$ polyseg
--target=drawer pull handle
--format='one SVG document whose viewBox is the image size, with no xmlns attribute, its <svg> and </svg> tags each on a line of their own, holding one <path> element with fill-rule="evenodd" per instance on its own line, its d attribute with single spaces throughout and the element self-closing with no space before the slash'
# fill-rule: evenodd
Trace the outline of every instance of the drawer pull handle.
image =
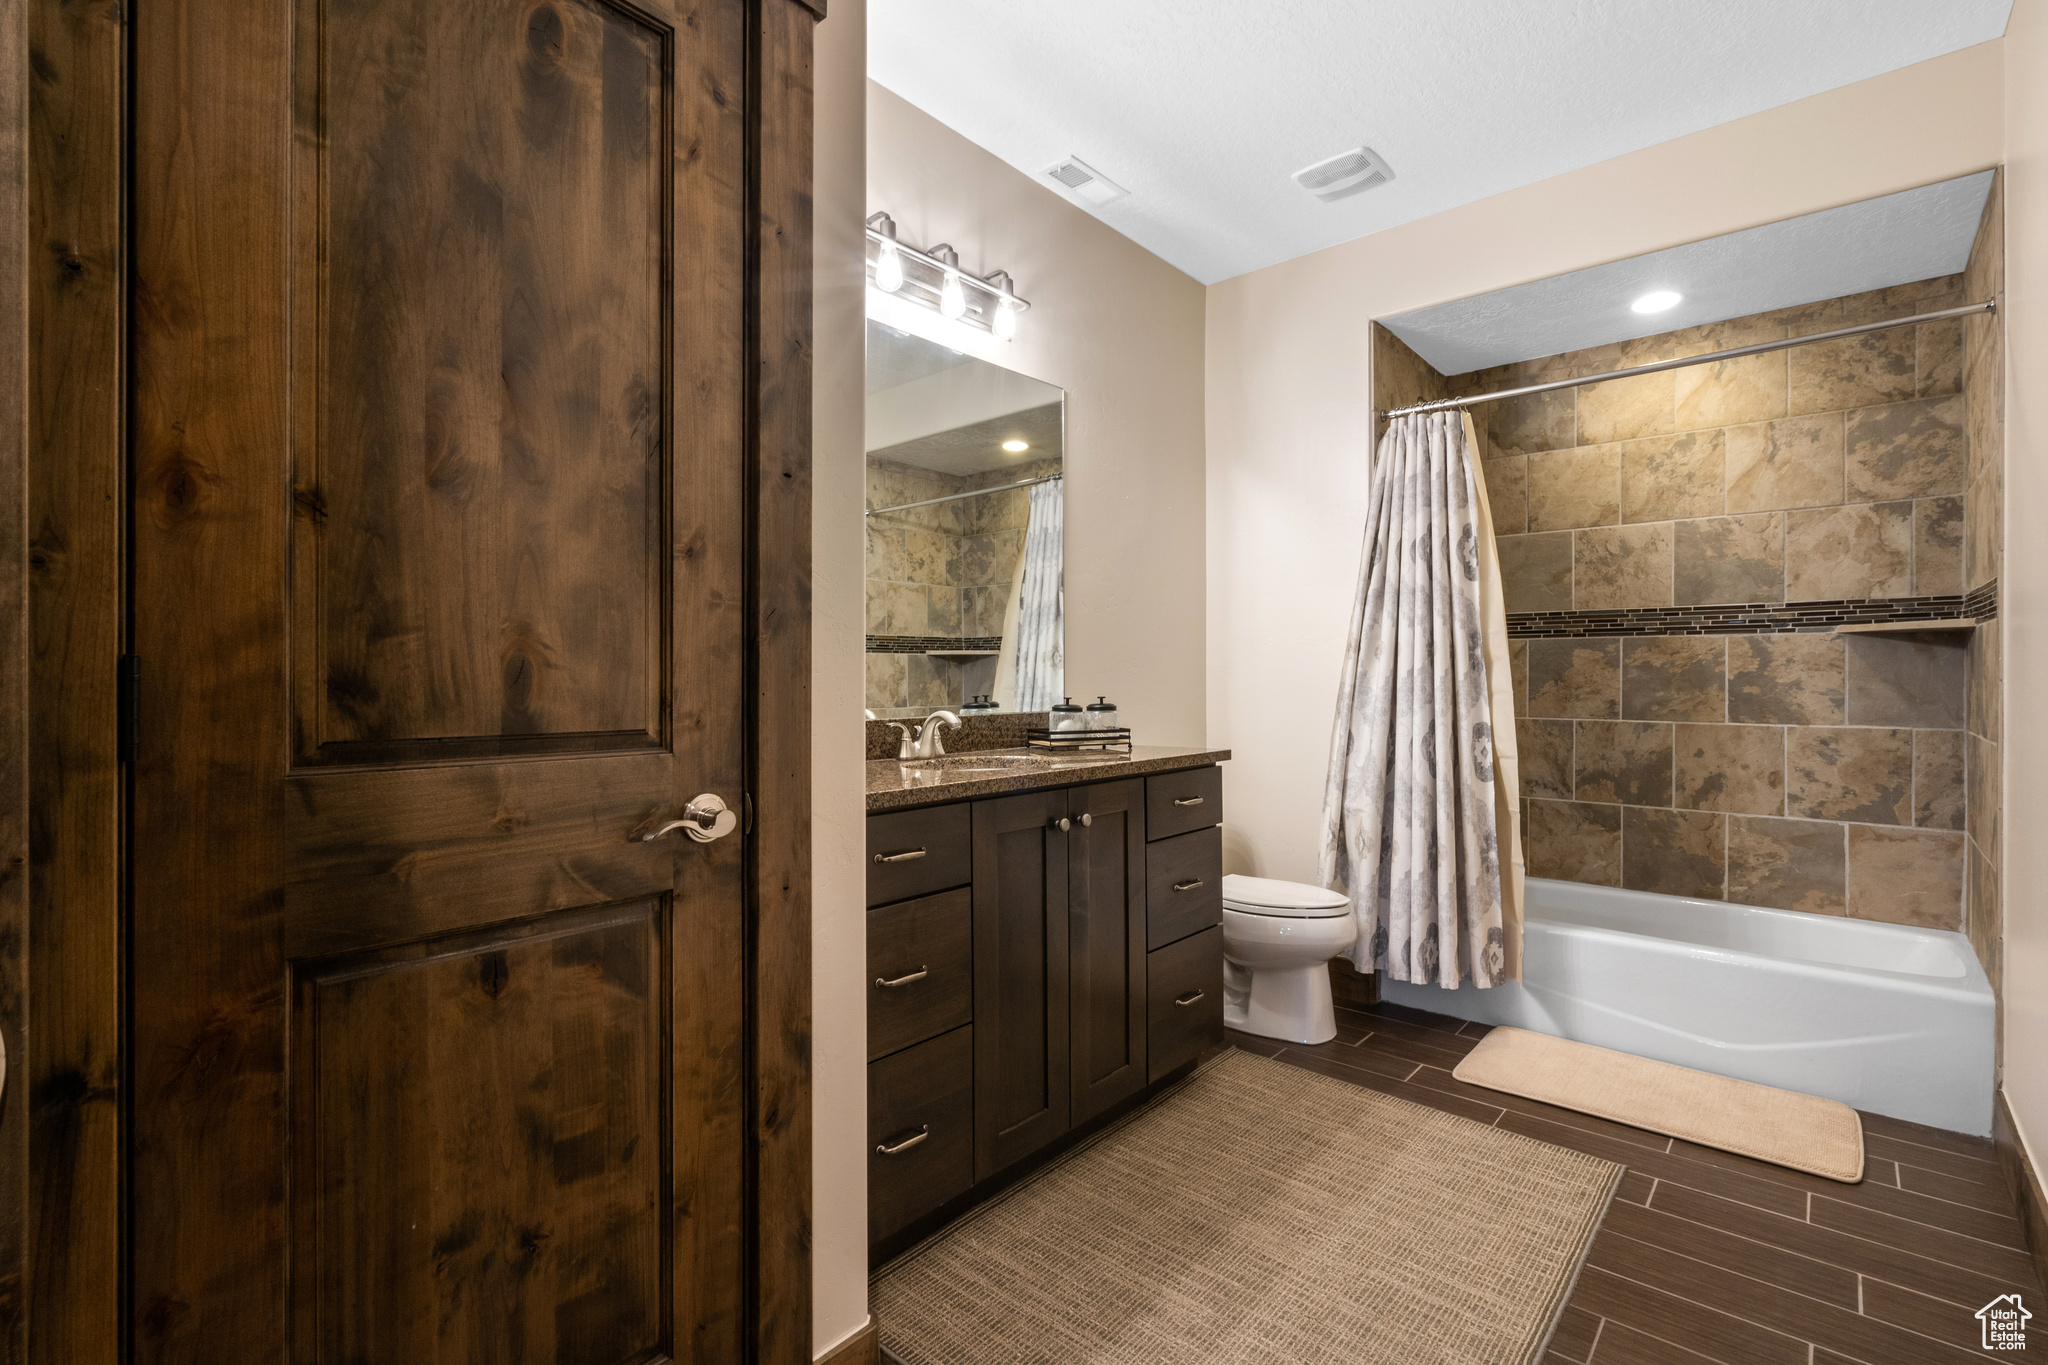
<svg viewBox="0 0 2048 1365">
<path fill-rule="evenodd" d="M 890 854 L 874 854 L 873 861 L 878 864 L 890 864 L 904 862 L 923 858 L 927 855 L 927 851 L 924 847 Z"/>
<path fill-rule="evenodd" d="M 1200 796 L 1196 797 L 1175 799 L 1172 804 L 1178 807 L 1187 807 L 1198 806 L 1204 803 L 1204 798 Z"/>
<path fill-rule="evenodd" d="M 893 1144 L 885 1142 L 877 1146 L 876 1151 L 879 1155 L 890 1156 L 897 1155 L 924 1142 L 929 1136 L 929 1124 L 921 1126 L 917 1132 Z"/>
<path fill-rule="evenodd" d="M 1205 884 L 1203 878 L 1184 882 L 1174 883 L 1172 887 L 1173 891 L 1177 893 L 1184 892 L 1201 887 Z"/>
<path fill-rule="evenodd" d="M 876 978 L 875 982 L 876 988 L 887 989 L 905 986 L 925 978 L 929 974 L 926 966 L 921 966 L 916 971 L 893 979 Z"/>
<path fill-rule="evenodd" d="M 1174 1004 L 1178 1006 L 1189 1006 L 1199 1001 L 1205 997 L 1206 992 L 1200 988 L 1175 997 Z"/>
</svg>

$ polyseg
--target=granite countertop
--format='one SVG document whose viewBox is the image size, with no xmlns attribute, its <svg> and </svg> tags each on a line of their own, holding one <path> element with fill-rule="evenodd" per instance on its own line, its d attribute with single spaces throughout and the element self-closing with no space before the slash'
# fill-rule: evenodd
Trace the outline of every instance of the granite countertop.
<svg viewBox="0 0 2048 1365">
<path fill-rule="evenodd" d="M 871 760 L 866 763 L 866 809 L 870 813 L 1025 791 L 1207 766 L 1230 759 L 1230 750 L 1138 745 L 1130 754 L 1014 748 L 951 754 L 937 760 Z M 1040 759 L 1027 766 L 1009 766 L 1001 760 Z"/>
</svg>

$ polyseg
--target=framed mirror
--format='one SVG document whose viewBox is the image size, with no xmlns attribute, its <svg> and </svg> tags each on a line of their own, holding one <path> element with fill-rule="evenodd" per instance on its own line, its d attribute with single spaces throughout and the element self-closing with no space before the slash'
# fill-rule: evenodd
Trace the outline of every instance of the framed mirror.
<svg viewBox="0 0 2048 1365">
<path fill-rule="evenodd" d="M 965 714 L 1045 710 L 1060 699 L 1063 682 L 1063 528 L 1064 391 L 873 320 L 868 323 L 866 383 L 866 706 L 879 719 L 899 719 L 948 708 Z"/>
</svg>

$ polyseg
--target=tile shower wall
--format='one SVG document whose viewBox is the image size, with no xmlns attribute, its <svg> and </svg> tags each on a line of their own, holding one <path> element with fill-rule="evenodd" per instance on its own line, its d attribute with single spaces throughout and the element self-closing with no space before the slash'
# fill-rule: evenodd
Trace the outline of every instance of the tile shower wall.
<svg viewBox="0 0 2048 1365">
<path fill-rule="evenodd" d="M 1625 638 L 1535 638 L 1514 642 L 1529 870 L 1536 875 L 1948 929 L 1966 928 L 1971 783 L 1968 633 L 1666 635 L 1651 626 Z M 1972 527 L 1973 470 L 1964 324 L 1950 320 L 1475 408 L 1511 614 L 1950 596 L 1991 581 L 1981 519 Z M 1965 303 L 1965 276 L 1952 276 L 1449 378 L 1452 396 L 1599 372 Z"/>
<path fill-rule="evenodd" d="M 867 518 L 866 633 L 870 636 L 1000 637 L 1005 609 L 1028 522 L 1029 490 L 1016 490 Z M 879 716 L 922 715 L 936 707 L 959 707 L 969 695 L 993 690 L 993 659 L 965 664 L 920 653 L 870 651 L 866 656 L 866 702 Z M 867 461 L 867 507 L 889 507 L 1058 472 L 1060 461 L 1038 461 L 963 477 L 872 458 Z"/>
</svg>

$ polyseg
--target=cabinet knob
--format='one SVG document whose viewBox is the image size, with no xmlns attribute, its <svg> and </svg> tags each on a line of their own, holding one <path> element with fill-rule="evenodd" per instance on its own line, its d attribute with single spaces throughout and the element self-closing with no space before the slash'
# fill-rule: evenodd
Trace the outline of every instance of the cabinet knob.
<svg viewBox="0 0 2048 1365">
<path fill-rule="evenodd" d="M 1080 822 L 1083 827 L 1088 827 L 1092 825 L 1092 814 L 1083 813 L 1079 818 Z"/>
<path fill-rule="evenodd" d="M 1070 830 L 1073 822 L 1068 818 L 1064 817 L 1060 817 L 1051 822 L 1051 828 L 1060 832 L 1066 832 Z"/>
</svg>

